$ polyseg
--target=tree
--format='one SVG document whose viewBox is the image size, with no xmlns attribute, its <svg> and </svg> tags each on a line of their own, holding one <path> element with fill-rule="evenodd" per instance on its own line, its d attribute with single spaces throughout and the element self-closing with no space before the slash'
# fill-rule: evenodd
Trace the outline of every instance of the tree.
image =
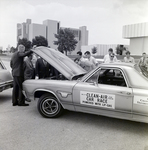
<svg viewBox="0 0 148 150">
<path fill-rule="evenodd" d="M 97 52 L 97 47 L 94 46 L 92 49 L 92 54 L 96 54 Z"/>
<path fill-rule="evenodd" d="M 25 50 L 27 51 L 28 50 L 32 47 L 31 45 L 31 41 L 30 41 L 26 38 L 21 38 L 23 39 L 19 39 L 17 44 L 17 48 L 19 44 L 20 45 L 21 44 L 25 46 Z"/>
<path fill-rule="evenodd" d="M 36 45 L 38 47 L 39 46 L 43 46 L 48 47 L 48 42 L 46 38 L 42 36 L 35 36 L 35 37 L 32 41 L 32 46 Z"/>
<path fill-rule="evenodd" d="M 126 51 L 126 47 L 123 46 L 125 45 L 117 45 L 116 50 L 116 54 L 121 55 L 123 54 L 123 51 Z"/>
<path fill-rule="evenodd" d="M 76 45 L 78 42 L 75 38 L 74 34 L 73 33 L 69 28 L 64 28 L 66 29 L 60 29 L 58 34 L 55 34 L 55 38 L 57 38 L 57 41 L 54 41 L 54 44 L 57 45 L 58 45 L 58 50 L 63 53 L 64 52 L 65 52 L 67 56 L 67 54 L 68 50 L 70 52 L 74 50 L 75 50 Z"/>
<path fill-rule="evenodd" d="M 10 52 L 13 53 L 18 50 L 12 46 L 10 49 Z"/>
</svg>

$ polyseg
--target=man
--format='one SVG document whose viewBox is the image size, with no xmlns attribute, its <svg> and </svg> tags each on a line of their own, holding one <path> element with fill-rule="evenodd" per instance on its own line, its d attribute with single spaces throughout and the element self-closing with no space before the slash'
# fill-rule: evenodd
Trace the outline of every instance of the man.
<svg viewBox="0 0 148 150">
<path fill-rule="evenodd" d="M 109 53 L 105 55 L 104 58 L 104 63 L 109 63 L 110 61 L 110 54 L 113 53 L 113 49 L 111 48 L 109 48 L 108 52 Z M 115 56 L 114 55 L 113 62 L 116 62 L 117 61 L 117 57 Z"/>
<path fill-rule="evenodd" d="M 94 69 L 98 64 L 95 58 L 92 56 L 91 55 L 89 51 L 87 51 L 84 53 L 87 59 L 85 62 L 85 70 L 90 71 Z"/>
<path fill-rule="evenodd" d="M 30 79 L 34 79 L 35 77 L 35 71 L 32 61 L 33 55 L 32 54 L 28 56 L 24 61 L 24 80 Z"/>
<path fill-rule="evenodd" d="M 110 53 L 110 56 L 109 54 L 110 61 L 107 63 L 111 63 L 116 62 L 116 59 L 114 59 L 115 55 L 114 53 Z"/>
<path fill-rule="evenodd" d="M 12 57 L 10 63 L 11 68 L 12 68 L 13 84 L 12 101 L 12 105 L 14 106 L 18 105 L 19 106 L 29 106 L 29 104 L 25 104 L 25 99 L 23 98 L 22 89 L 22 82 L 24 81 L 23 76 L 24 76 L 23 65 L 23 61 L 24 57 L 29 55 L 33 52 L 31 51 L 25 52 L 25 46 L 21 44 L 18 47 L 18 51 L 15 52 Z"/>
<path fill-rule="evenodd" d="M 50 67 L 49 63 L 47 63 L 44 59 L 40 58 L 38 58 L 36 62 L 35 72 L 36 74 L 36 79 L 38 79 L 39 77 L 39 79 L 43 78 L 50 77 Z"/>
<path fill-rule="evenodd" d="M 139 61 L 138 64 L 142 71 L 146 71 L 147 73 L 148 69 L 148 61 L 146 53 L 144 52 L 142 55 L 142 56 Z"/>
<path fill-rule="evenodd" d="M 147 56 L 145 52 L 142 54 L 142 56 L 139 61 L 138 64 L 140 67 L 146 67 L 147 65 Z"/>
<path fill-rule="evenodd" d="M 129 63 L 135 63 L 135 62 L 134 58 L 130 56 L 130 51 L 127 51 L 126 53 L 126 57 L 124 57 L 124 62 Z"/>
<path fill-rule="evenodd" d="M 85 66 L 85 60 L 82 55 L 82 52 L 80 51 L 77 52 L 78 56 L 77 59 L 74 60 L 77 61 L 77 62 L 83 69 Z"/>
</svg>

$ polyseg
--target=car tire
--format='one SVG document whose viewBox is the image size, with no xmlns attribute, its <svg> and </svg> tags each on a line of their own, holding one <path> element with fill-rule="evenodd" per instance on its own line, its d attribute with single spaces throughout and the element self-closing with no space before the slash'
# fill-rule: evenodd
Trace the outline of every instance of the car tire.
<svg viewBox="0 0 148 150">
<path fill-rule="evenodd" d="M 63 108 L 56 98 L 52 96 L 49 94 L 45 94 L 39 98 L 37 106 L 39 113 L 44 117 L 50 118 L 54 118 L 60 116 L 63 110 Z"/>
</svg>

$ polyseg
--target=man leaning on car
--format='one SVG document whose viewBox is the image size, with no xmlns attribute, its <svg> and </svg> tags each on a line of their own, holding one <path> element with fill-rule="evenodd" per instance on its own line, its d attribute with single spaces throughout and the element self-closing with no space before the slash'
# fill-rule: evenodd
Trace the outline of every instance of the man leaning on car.
<svg viewBox="0 0 148 150">
<path fill-rule="evenodd" d="M 18 105 L 19 106 L 29 106 L 29 104 L 25 104 L 25 99 L 23 98 L 22 89 L 22 83 L 24 79 L 23 78 L 24 74 L 23 65 L 24 57 L 29 55 L 33 52 L 31 51 L 29 51 L 25 52 L 25 46 L 21 44 L 19 45 L 18 46 L 18 51 L 15 52 L 12 56 L 10 63 L 10 67 L 12 68 L 13 84 L 12 101 L 12 105 L 14 106 Z"/>
</svg>

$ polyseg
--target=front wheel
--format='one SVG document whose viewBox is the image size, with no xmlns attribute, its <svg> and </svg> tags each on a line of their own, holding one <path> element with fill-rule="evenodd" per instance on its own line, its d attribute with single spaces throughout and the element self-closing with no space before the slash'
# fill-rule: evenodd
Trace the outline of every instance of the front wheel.
<svg viewBox="0 0 148 150">
<path fill-rule="evenodd" d="M 61 116 L 61 114 L 63 110 L 63 108 L 56 98 L 48 94 L 44 94 L 43 97 L 42 95 L 38 101 L 37 107 L 40 114 L 45 117 L 50 118 L 58 117 L 60 114 Z"/>
</svg>

